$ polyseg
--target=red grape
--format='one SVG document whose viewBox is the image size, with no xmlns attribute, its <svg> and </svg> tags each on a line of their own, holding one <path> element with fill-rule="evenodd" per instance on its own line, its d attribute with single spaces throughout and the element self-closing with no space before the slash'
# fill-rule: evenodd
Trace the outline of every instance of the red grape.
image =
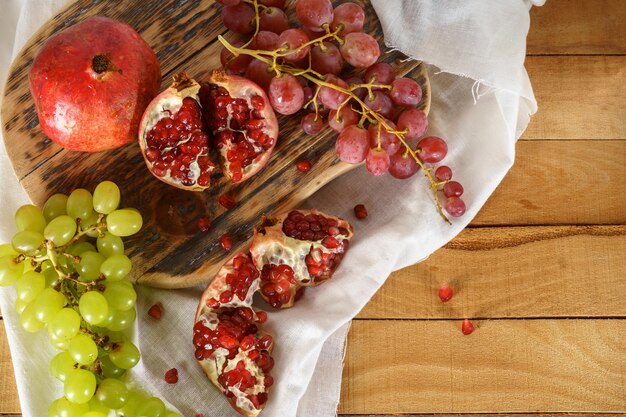
<svg viewBox="0 0 626 417">
<path fill-rule="evenodd" d="M 394 107 L 392 101 L 387 94 L 382 91 L 373 91 L 372 97 L 366 96 L 363 100 L 366 105 L 372 110 L 377 112 L 387 118 L 389 118 L 392 116 Z"/>
<path fill-rule="evenodd" d="M 433 136 L 429 137 L 426 137 L 421 140 L 420 141 L 417 146 L 419 151 L 418 155 L 421 161 L 429 163 L 435 163 L 439 162 L 444 159 L 447 153 L 447 145 L 445 141 L 438 137 Z"/>
<path fill-rule="evenodd" d="M 302 128 L 305 133 L 309 135 L 315 135 L 319 133 L 326 125 L 321 115 L 316 115 L 316 113 L 309 113 L 302 118 L 301 123 Z"/>
<path fill-rule="evenodd" d="M 323 29 L 323 25 L 330 25 L 333 20 L 333 7 L 330 0 L 296 0 L 296 15 L 303 26 L 311 30 L 316 31 Z"/>
<path fill-rule="evenodd" d="M 295 50 L 305 43 L 309 42 L 309 38 L 303 30 L 292 28 L 286 30 L 279 35 L 279 40 L 278 45 L 285 48 L 285 52 Z M 310 50 L 310 46 L 306 46 L 297 52 L 292 53 L 285 56 L 284 59 L 288 61 L 298 61 L 306 57 Z"/>
<path fill-rule="evenodd" d="M 387 172 L 389 168 L 390 164 L 390 158 L 388 154 L 384 149 L 370 148 L 366 157 L 366 166 L 369 172 L 376 176 L 380 176 Z"/>
<path fill-rule="evenodd" d="M 349 33 L 362 31 L 365 19 L 365 13 L 361 6 L 355 3 L 349 2 L 338 5 L 334 10 L 334 18 L 331 25 L 331 30 L 335 31 L 341 23 L 343 26 L 341 33 L 345 35 Z"/>
<path fill-rule="evenodd" d="M 389 133 L 384 126 L 377 124 L 370 124 L 368 128 L 368 134 L 370 145 L 370 147 L 378 147 L 379 129 L 380 131 L 380 143 L 382 148 L 386 150 L 389 155 L 394 155 L 399 150 L 402 145 L 397 136 L 393 133 Z M 392 130 L 397 129 L 394 123 L 388 120 L 385 121 Z"/>
<path fill-rule="evenodd" d="M 464 190 L 462 185 L 456 181 L 451 181 L 447 183 L 446 183 L 443 188 L 444 195 L 447 197 L 452 197 L 454 196 L 459 197 L 463 194 Z"/>
<path fill-rule="evenodd" d="M 242 34 L 247 34 L 253 32 L 255 28 L 253 24 L 255 16 L 255 10 L 248 4 L 244 3 L 240 3 L 236 5 L 223 7 L 221 13 L 223 23 L 226 28 L 234 32 Z"/>
<path fill-rule="evenodd" d="M 255 49 L 267 51 L 272 51 L 278 49 L 279 41 L 279 35 L 273 32 L 260 30 L 254 40 L 252 46 Z"/>
<path fill-rule="evenodd" d="M 254 82 L 266 91 L 268 90 L 271 80 L 274 78 L 275 74 L 270 65 L 269 65 L 262 61 L 254 59 L 249 65 L 245 73 L 245 77 Z"/>
<path fill-rule="evenodd" d="M 415 174 L 419 170 L 419 166 L 411 155 L 404 149 L 400 149 L 394 154 L 390 158 L 390 162 L 389 173 L 394 177 L 399 179 L 403 179 L 408 178 Z"/>
<path fill-rule="evenodd" d="M 443 205 L 444 209 L 453 217 L 459 217 L 463 215 L 466 211 L 466 207 L 464 201 L 458 197 L 454 196 L 447 198 Z"/>
<path fill-rule="evenodd" d="M 322 86 L 318 94 L 318 98 L 323 105 L 329 109 L 336 110 L 340 105 L 343 102 L 348 98 L 347 94 L 341 91 L 339 91 L 330 87 Z M 333 74 L 327 74 L 325 77 L 325 81 L 332 84 L 336 85 L 346 90 L 348 87 L 347 83 L 335 75 Z"/>
<path fill-rule="evenodd" d="M 258 0 L 258 3 L 265 6 L 270 7 L 277 7 L 284 10 L 285 6 L 286 0 Z"/>
<path fill-rule="evenodd" d="M 354 94 L 362 100 L 365 98 L 368 93 L 366 88 L 362 87 L 360 87 L 352 91 L 353 93 Z M 350 76 L 352 77 L 346 79 L 346 82 L 351 85 L 359 85 L 364 83 L 363 79 L 357 76 Z"/>
<path fill-rule="evenodd" d="M 340 160 L 348 163 L 357 164 L 362 162 L 366 157 L 369 150 L 369 143 L 366 130 L 355 125 L 352 125 L 343 130 L 338 137 L 335 144 L 336 153 Z"/>
<path fill-rule="evenodd" d="M 282 9 L 275 7 L 268 7 L 260 12 L 259 22 L 259 26 L 261 30 L 274 32 L 274 33 L 279 34 L 288 29 L 289 27 L 288 19 L 286 15 Z"/>
<path fill-rule="evenodd" d="M 451 179 L 452 177 L 452 170 L 447 166 L 443 165 L 439 167 L 438 167 L 435 172 L 435 177 L 440 181 L 447 181 Z"/>
<path fill-rule="evenodd" d="M 365 82 L 375 82 L 376 84 L 391 85 L 394 80 L 396 76 L 393 67 L 387 63 L 381 62 L 371 65 L 366 71 L 364 77 Z"/>
<path fill-rule="evenodd" d="M 241 54 L 236 57 L 224 46 L 220 54 L 220 60 L 223 67 L 228 73 L 239 75 L 243 75 L 252 60 L 252 56 Z M 245 43 L 238 41 L 233 43 L 233 46 L 237 47 L 241 47 Z"/>
<path fill-rule="evenodd" d="M 397 120 L 398 129 L 402 131 L 408 128 L 408 132 L 404 135 L 406 139 L 417 139 L 425 133 L 428 127 L 428 121 L 426 115 L 420 109 L 407 109 L 401 113 Z"/>
<path fill-rule="evenodd" d="M 323 44 L 323 48 L 317 43 L 311 50 L 311 68 L 321 74 L 327 74 L 329 73 L 339 75 L 344 65 L 344 61 L 338 48 L 334 43 L 324 41 Z"/>
<path fill-rule="evenodd" d="M 422 90 L 420 85 L 414 80 L 407 78 L 398 78 L 392 82 L 392 88 L 390 92 L 390 96 L 394 103 L 401 106 L 410 107 L 415 107 L 420 102 L 422 95 Z"/>
<path fill-rule="evenodd" d="M 282 73 L 281 75 L 273 78 L 270 83 L 268 92 L 269 98 L 273 108 L 280 114 L 289 115 L 296 113 L 304 105 L 304 93 L 303 88 L 295 76 L 288 73 Z"/>
<path fill-rule="evenodd" d="M 234 6 L 239 4 L 241 0 L 216 0 L 217 2 L 225 6 Z"/>
<path fill-rule="evenodd" d="M 377 41 L 370 35 L 360 32 L 354 32 L 346 35 L 344 44 L 340 46 L 340 50 L 343 57 L 349 64 L 357 68 L 366 68 L 374 64 L 378 59 L 380 55 L 380 49 Z"/>
<path fill-rule="evenodd" d="M 347 126 L 354 125 L 358 122 L 360 117 L 359 114 L 354 111 L 350 105 L 344 105 L 339 112 L 339 116 L 337 119 L 337 110 L 331 110 L 328 117 L 328 123 L 330 127 L 338 132 L 343 131 Z"/>
</svg>

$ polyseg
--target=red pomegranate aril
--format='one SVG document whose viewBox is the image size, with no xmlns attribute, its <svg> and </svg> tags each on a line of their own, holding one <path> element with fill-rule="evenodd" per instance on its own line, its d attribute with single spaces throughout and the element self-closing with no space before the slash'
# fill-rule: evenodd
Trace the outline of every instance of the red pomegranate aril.
<svg viewBox="0 0 626 417">
<path fill-rule="evenodd" d="M 452 169 L 447 166 L 441 165 L 443 166 L 438 167 L 435 172 L 435 177 L 440 181 L 449 181 L 452 177 Z"/>
<path fill-rule="evenodd" d="M 229 251 L 232 249 L 233 241 L 232 237 L 227 233 L 226 233 L 221 236 L 220 236 L 219 240 L 220 244 L 225 251 Z"/>
<path fill-rule="evenodd" d="M 264 380 L 264 384 L 266 388 L 268 388 L 272 386 L 274 382 L 274 379 L 270 376 L 266 376 Z"/>
<path fill-rule="evenodd" d="M 173 369 L 170 369 L 166 372 L 164 377 L 165 381 L 169 384 L 176 384 L 178 381 L 178 370 L 175 368 L 171 368 Z"/>
<path fill-rule="evenodd" d="M 450 300 L 452 298 L 453 294 L 453 289 L 447 285 L 444 285 L 438 289 L 438 295 L 439 297 L 442 302 L 446 302 Z"/>
<path fill-rule="evenodd" d="M 220 295 L 220 302 L 224 304 L 228 303 L 233 300 L 233 295 L 232 291 L 227 291 L 229 290 L 225 291 Z"/>
<path fill-rule="evenodd" d="M 443 188 L 444 195 L 447 197 L 452 197 L 454 196 L 459 197 L 463 194 L 464 190 L 462 185 L 458 182 L 456 181 L 450 181 L 444 185 Z"/>
<path fill-rule="evenodd" d="M 256 346 L 257 348 L 262 350 L 266 350 L 271 346 L 273 342 L 273 338 L 269 335 L 266 335 L 257 341 Z"/>
<path fill-rule="evenodd" d="M 159 303 L 152 305 L 149 309 L 147 313 L 149 316 L 157 320 L 160 320 L 162 316 L 163 311 L 162 307 L 160 303 Z"/>
<path fill-rule="evenodd" d="M 220 334 L 218 337 L 218 341 L 221 346 L 227 349 L 232 349 L 238 346 L 239 344 L 236 338 L 233 337 L 226 334 Z"/>
<path fill-rule="evenodd" d="M 256 349 L 252 349 L 254 350 L 250 350 L 247 355 L 249 359 L 254 360 L 259 357 L 260 353 L 260 351 Z"/>
<path fill-rule="evenodd" d="M 247 335 L 241 340 L 240 345 L 241 349 L 245 351 L 250 350 L 256 344 L 257 340 L 255 336 L 253 335 Z"/>
<path fill-rule="evenodd" d="M 265 323 L 267 320 L 267 313 L 263 311 L 257 311 L 256 315 L 257 317 L 257 318 L 256 322 L 260 324 Z"/>
<path fill-rule="evenodd" d="M 305 173 L 309 171 L 312 167 L 312 165 L 310 161 L 306 160 L 302 160 L 297 163 L 297 169 L 301 172 Z"/>
<path fill-rule="evenodd" d="M 197 224 L 200 231 L 205 232 L 205 233 L 209 231 L 211 227 L 211 222 L 205 215 L 198 220 L 198 224 Z"/>
<path fill-rule="evenodd" d="M 359 204 L 354 207 L 354 211 L 356 218 L 361 220 L 367 218 L 368 214 L 368 213 L 364 205 L 363 204 Z"/>
<path fill-rule="evenodd" d="M 474 332 L 475 328 L 472 322 L 468 319 L 464 319 L 461 326 L 462 333 L 465 335 L 469 335 Z"/>
</svg>

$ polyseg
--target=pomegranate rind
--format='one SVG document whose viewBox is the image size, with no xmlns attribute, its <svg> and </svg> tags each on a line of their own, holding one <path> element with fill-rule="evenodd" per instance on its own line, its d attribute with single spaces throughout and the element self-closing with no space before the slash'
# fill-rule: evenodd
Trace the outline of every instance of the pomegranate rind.
<svg viewBox="0 0 626 417">
<path fill-rule="evenodd" d="M 202 83 L 210 83 L 226 89 L 232 97 L 245 99 L 249 107 L 253 107 L 250 99 L 255 95 L 261 96 L 266 104 L 264 108 L 260 111 L 266 123 L 263 129 L 264 133 L 274 139 L 273 144 L 258 155 L 252 163 L 243 168 L 241 180 L 234 181 L 232 173 L 229 167 L 230 164 L 226 158 L 226 154 L 230 148 L 226 147 L 220 150 L 220 164 L 222 168 L 222 173 L 232 182 L 241 182 L 246 180 L 253 176 L 263 168 L 267 163 L 272 153 L 277 141 L 279 133 L 279 126 L 277 118 L 268 98 L 264 90 L 251 80 L 235 75 L 227 74 L 221 70 L 214 70 L 209 76 L 202 80 Z"/>
<path fill-rule="evenodd" d="M 210 187 L 210 183 L 206 186 L 201 186 L 196 183 L 189 186 L 183 184 L 178 180 L 171 177 L 168 173 L 162 177 L 155 174 L 152 168 L 153 163 L 148 158 L 146 154 L 147 142 L 146 138 L 149 131 L 156 125 L 158 121 L 172 113 L 176 113 L 181 107 L 185 98 L 190 97 L 199 102 L 198 94 L 200 85 L 183 72 L 174 76 L 174 80 L 171 86 L 156 96 L 147 107 L 144 113 L 140 123 L 138 138 L 139 145 L 145 162 L 153 176 L 169 185 L 185 190 L 200 192 Z"/>
</svg>

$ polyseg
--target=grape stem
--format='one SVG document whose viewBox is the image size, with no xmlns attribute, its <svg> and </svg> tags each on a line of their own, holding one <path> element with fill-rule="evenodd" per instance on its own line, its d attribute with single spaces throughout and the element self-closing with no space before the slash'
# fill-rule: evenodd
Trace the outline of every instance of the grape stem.
<svg viewBox="0 0 626 417">
<path fill-rule="evenodd" d="M 310 68 L 306 69 L 295 68 L 291 66 L 278 64 L 277 59 L 299 51 L 308 46 L 321 42 L 325 39 L 332 38 L 339 39 L 340 27 L 336 31 L 330 32 L 327 28 L 327 33 L 302 45 L 291 51 L 286 51 L 282 48 L 274 51 L 268 51 L 249 49 L 243 46 L 239 48 L 232 45 L 222 36 L 218 36 L 219 40 L 234 56 L 247 55 L 257 59 L 272 67 L 277 76 L 284 72 L 297 76 L 301 76 L 317 86 L 316 92 L 312 100 L 305 104 L 304 108 L 313 103 L 317 115 L 318 111 L 317 96 L 323 86 L 346 94 L 347 98 L 342 102 L 337 111 L 351 100 L 356 101 L 361 109 L 358 113 L 362 115 L 359 125 L 362 127 L 365 120 L 378 124 L 388 132 L 396 136 L 405 149 L 405 153 L 411 156 L 424 173 L 430 184 L 431 190 L 438 213 L 447 223 L 452 224 L 443 211 L 438 192 L 441 183 L 436 180 L 427 166 L 419 158 L 419 150 L 413 150 L 407 142 L 405 135 L 407 131 L 399 131 L 391 127 L 383 116 L 372 109 L 353 92 L 359 88 L 367 88 L 369 98 L 373 97 L 372 88 L 392 89 L 390 85 L 376 84 L 375 80 L 362 84 L 351 84 L 348 89 L 325 81 L 323 76 Z"/>
</svg>

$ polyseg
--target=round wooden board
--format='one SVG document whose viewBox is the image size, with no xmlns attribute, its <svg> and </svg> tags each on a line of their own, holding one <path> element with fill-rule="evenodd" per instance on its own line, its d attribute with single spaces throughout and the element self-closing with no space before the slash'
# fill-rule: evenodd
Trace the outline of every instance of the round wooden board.
<svg viewBox="0 0 626 417">
<path fill-rule="evenodd" d="M 218 4 L 211 1 L 145 1 L 123 0 L 112 2 L 80 0 L 69 5 L 49 21 L 33 35 L 12 64 L 7 81 L 1 111 L 5 145 L 18 179 L 34 203 L 40 205 L 52 194 L 82 187 L 92 190 L 98 182 L 108 179 L 120 185 L 123 197 L 122 206 L 139 208 L 144 217 L 144 226 L 141 232 L 126 241 L 127 253 L 133 261 L 134 266 L 131 278 L 138 283 L 165 288 L 182 288 L 209 282 L 228 255 L 219 245 L 219 236 L 228 231 L 237 243 L 231 253 L 239 247 L 243 248 L 263 215 L 276 214 L 296 206 L 332 179 L 356 167 L 337 161 L 334 150 L 335 132 L 327 128 L 315 137 L 305 137 L 301 130 L 298 117 L 279 117 L 281 133 L 270 162 L 258 175 L 242 184 L 232 184 L 217 176 L 213 179 L 214 187 L 202 193 L 181 191 L 158 181 L 147 171 L 138 146 L 133 144 L 111 151 L 90 154 L 65 151 L 41 133 L 28 86 L 28 72 L 34 57 L 47 38 L 56 32 L 94 15 L 102 15 L 123 21 L 135 28 L 156 52 L 161 64 L 164 89 L 168 86 L 174 74 L 184 70 L 192 76 L 200 78 L 212 69 L 220 67 L 219 56 L 222 47 L 216 37 L 221 34 L 231 41 L 235 37 L 222 26 Z M 427 74 L 423 64 L 413 61 L 405 61 L 403 55 L 397 52 L 383 53 L 382 59 L 394 65 L 399 73 L 415 79 L 422 85 L 423 97 L 419 107 L 428 113 L 431 95 Z M 382 43 L 382 31 L 369 1 L 355 0 L 366 9 L 366 29 Z M 239 201 L 235 208 L 227 211 L 217 203 L 217 197 L 225 192 Z M 200 216 L 208 216 L 213 223 L 209 233 L 201 233 L 196 226 Z M 313 167 L 306 175 L 298 171 L 294 165 L 303 158 L 312 162 Z"/>
</svg>

